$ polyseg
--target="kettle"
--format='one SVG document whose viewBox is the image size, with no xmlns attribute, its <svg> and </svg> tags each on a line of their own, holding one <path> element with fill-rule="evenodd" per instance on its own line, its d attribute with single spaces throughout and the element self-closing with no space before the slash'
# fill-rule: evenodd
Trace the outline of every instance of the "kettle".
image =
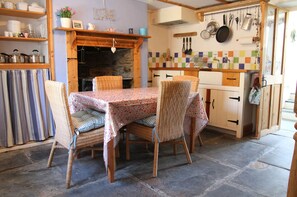
<svg viewBox="0 0 297 197">
<path fill-rule="evenodd" d="M 10 63 L 20 63 L 25 61 L 21 58 L 21 56 L 19 52 L 18 49 L 14 49 L 13 52 L 13 53 L 10 57 Z"/>
<path fill-rule="evenodd" d="M 42 55 L 40 55 L 39 51 L 37 49 L 33 49 L 35 50 L 32 50 L 32 55 L 30 55 L 29 62 L 32 63 L 44 63 L 44 56 Z"/>
</svg>

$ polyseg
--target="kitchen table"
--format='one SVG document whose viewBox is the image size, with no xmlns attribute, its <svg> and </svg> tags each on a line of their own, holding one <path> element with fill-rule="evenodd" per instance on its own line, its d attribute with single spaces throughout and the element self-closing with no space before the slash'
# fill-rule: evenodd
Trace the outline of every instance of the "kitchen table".
<svg viewBox="0 0 297 197">
<path fill-rule="evenodd" d="M 69 103 L 71 113 L 82 110 L 86 108 L 91 108 L 105 113 L 104 146 L 103 155 L 110 183 L 114 181 L 115 169 L 115 152 L 114 147 L 116 146 L 119 133 L 120 128 L 138 119 L 140 119 L 156 114 L 158 92 L 158 88 L 154 87 L 155 88 L 139 88 L 123 89 L 81 92 L 74 92 L 69 95 Z M 194 141 L 196 137 L 208 123 L 208 118 L 204 109 L 203 103 L 200 99 L 199 93 L 195 92 L 192 92 L 189 97 L 188 107 L 184 124 L 185 133 L 190 134 L 190 152 L 193 152 L 194 148 Z"/>
</svg>

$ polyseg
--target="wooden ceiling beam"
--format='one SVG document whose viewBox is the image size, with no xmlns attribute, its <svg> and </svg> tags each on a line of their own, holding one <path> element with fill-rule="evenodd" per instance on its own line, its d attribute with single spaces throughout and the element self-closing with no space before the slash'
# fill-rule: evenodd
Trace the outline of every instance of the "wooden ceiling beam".
<svg viewBox="0 0 297 197">
<path fill-rule="evenodd" d="M 194 10 L 198 10 L 196 8 L 191 6 L 187 5 L 172 1 L 168 0 L 158 0 L 158 1 L 170 4 L 179 6 Z"/>
<path fill-rule="evenodd" d="M 222 5 L 219 5 L 206 7 L 199 9 L 195 10 L 198 12 L 203 13 L 213 12 L 223 10 L 235 8 L 247 6 L 251 5 L 260 4 L 260 2 L 269 2 L 269 0 L 242 0 L 244 1 L 239 1 L 226 4 Z"/>
</svg>

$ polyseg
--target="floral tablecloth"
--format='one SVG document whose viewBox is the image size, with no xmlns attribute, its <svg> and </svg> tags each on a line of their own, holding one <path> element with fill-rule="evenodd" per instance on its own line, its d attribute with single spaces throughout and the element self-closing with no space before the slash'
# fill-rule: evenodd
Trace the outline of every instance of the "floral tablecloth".
<svg viewBox="0 0 297 197">
<path fill-rule="evenodd" d="M 106 166 L 108 160 L 107 155 L 107 143 L 117 137 L 120 128 L 138 119 L 141 119 L 147 117 L 156 113 L 158 92 L 158 88 L 133 88 L 131 89 L 124 89 L 108 90 L 89 92 L 79 92 L 71 93 L 69 97 L 70 112 L 73 113 L 86 108 L 90 108 L 107 113 L 106 114 L 105 119 L 104 142 L 104 158 Z M 200 99 L 199 93 L 190 93 L 188 108 L 184 125 L 185 132 L 189 134 L 191 128 L 190 119 L 194 116 L 196 119 L 195 137 L 197 136 L 208 123 L 208 118 L 204 109 L 203 103 Z"/>
</svg>

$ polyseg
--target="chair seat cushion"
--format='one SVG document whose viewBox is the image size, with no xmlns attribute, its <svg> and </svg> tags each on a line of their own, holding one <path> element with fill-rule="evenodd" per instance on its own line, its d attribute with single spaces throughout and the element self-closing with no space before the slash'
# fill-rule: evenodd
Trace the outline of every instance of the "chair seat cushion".
<svg viewBox="0 0 297 197">
<path fill-rule="evenodd" d="M 152 115 L 154 116 L 151 116 L 141 119 L 135 121 L 136 123 L 147 126 L 153 128 L 155 127 L 156 123 L 156 115 Z"/>
<path fill-rule="evenodd" d="M 75 113 L 71 114 L 71 116 L 74 127 L 75 128 L 80 132 L 85 132 L 102 127 L 104 126 L 105 120 L 105 114 L 91 109 L 87 109 L 85 110 L 79 111 Z"/>
</svg>

